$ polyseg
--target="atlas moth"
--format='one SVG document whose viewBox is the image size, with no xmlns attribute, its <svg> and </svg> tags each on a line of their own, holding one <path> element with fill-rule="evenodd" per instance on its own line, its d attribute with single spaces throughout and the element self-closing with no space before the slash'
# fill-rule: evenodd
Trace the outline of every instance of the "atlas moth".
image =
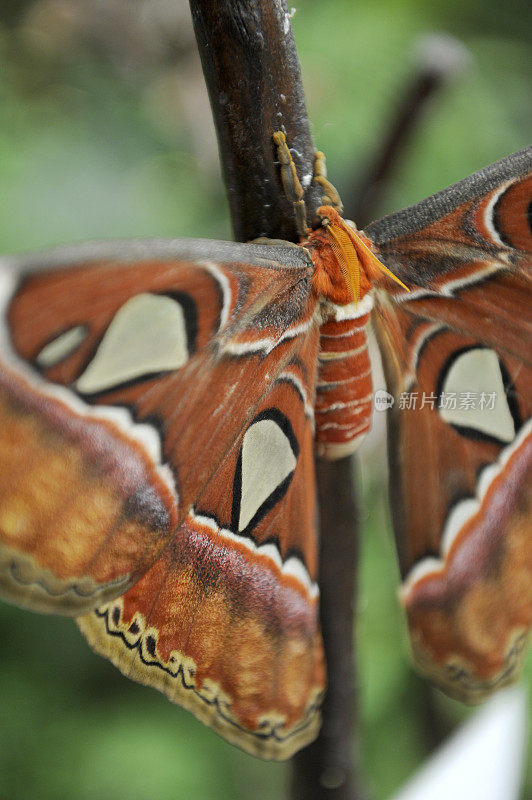
<svg viewBox="0 0 532 800">
<path fill-rule="evenodd" d="M 90 645 L 133 679 L 158 688 L 234 744 L 261 758 L 285 759 L 317 736 L 326 675 L 318 618 L 317 549 L 313 453 L 332 460 L 353 453 L 371 424 L 372 382 L 366 335 L 371 318 L 378 336 L 392 405 L 389 422 L 391 497 L 406 611 L 415 657 L 420 668 L 450 694 L 473 702 L 516 678 L 524 655 L 532 613 L 531 265 L 532 147 L 522 150 L 414 206 L 369 225 L 363 233 L 340 215 L 341 205 L 318 157 L 314 176 L 327 197 L 309 228 L 300 184 L 284 133 L 274 135 L 280 174 L 298 222 L 301 243 L 249 244 L 194 240 L 143 240 L 82 245 L 0 260 L 0 594 L 6 600 L 37 611 L 74 616 Z M 497 402 L 463 406 L 459 398 L 474 393 Z M 408 398 L 420 394 L 433 400 L 416 407 Z"/>
</svg>

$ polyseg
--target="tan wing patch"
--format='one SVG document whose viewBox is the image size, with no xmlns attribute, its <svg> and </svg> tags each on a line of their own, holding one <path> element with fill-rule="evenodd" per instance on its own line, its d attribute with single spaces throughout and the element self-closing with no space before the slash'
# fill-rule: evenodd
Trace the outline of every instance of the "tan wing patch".
<svg viewBox="0 0 532 800">
<path fill-rule="evenodd" d="M 156 471 L 149 468 L 147 459 L 118 433 L 109 422 L 78 418 L 59 402 L 48 402 L 46 415 L 35 414 L 34 404 L 39 402 L 26 385 L 23 397 L 17 395 L 21 386 L 5 369 L 0 379 L 0 516 L 0 592 L 9 601 L 41 611 L 76 615 L 122 593 L 152 562 L 170 529 L 174 503 L 166 486 L 159 484 L 162 495 L 167 497 L 167 508 L 152 488 L 158 481 Z"/>
<path fill-rule="evenodd" d="M 151 570 L 122 597 L 77 620 L 92 647 L 136 681 L 156 687 L 230 741 L 249 752 L 266 759 L 285 759 L 314 738 L 320 725 L 319 703 L 324 687 L 325 677 L 322 647 L 317 622 L 317 598 L 312 599 L 267 556 L 226 541 L 212 527 L 191 515 Z"/>
</svg>

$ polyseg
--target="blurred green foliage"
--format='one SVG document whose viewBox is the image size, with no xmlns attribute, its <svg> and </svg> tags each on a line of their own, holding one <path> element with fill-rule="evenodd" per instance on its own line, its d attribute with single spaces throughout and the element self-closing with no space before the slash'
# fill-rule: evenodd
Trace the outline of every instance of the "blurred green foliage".
<svg viewBox="0 0 532 800">
<path fill-rule="evenodd" d="M 113 39 L 102 41 L 86 16 L 76 21 L 76 3 L 0 3 L 0 248 L 6 252 L 93 238 L 139 236 L 193 236 L 230 238 L 230 229 L 200 72 L 184 14 L 173 57 L 146 57 L 133 42 L 128 53 L 119 23 L 116 35 L 121 57 L 113 57 Z M 352 188 L 378 144 L 412 69 L 412 48 L 419 35 L 441 29 L 462 38 L 472 55 L 470 67 L 448 84 L 427 107 L 397 169 L 381 210 L 386 212 L 415 201 L 526 144 L 532 116 L 530 14 L 525 3 L 466 0 L 428 4 L 420 0 L 358 0 L 299 0 L 293 21 L 316 144 L 327 152 L 329 175 L 344 192 Z M 0 605 L 0 799 L 52 798 L 164 800 L 185 797 L 267 800 L 283 796 L 287 766 L 261 763 L 230 747 L 158 693 L 127 681 L 115 668 L 89 651 L 72 621 L 45 617 Z M 396 601 L 397 574 L 386 506 L 383 470 L 370 463 L 364 466 L 362 488 L 366 508 L 358 627 L 362 766 L 367 786 L 376 800 L 389 798 L 465 712 L 417 679 L 409 664 L 402 617 Z M 120 3 L 106 0 L 93 3 L 96 16 Z M 525 797 L 532 797 L 532 780 L 529 776 Z"/>
</svg>

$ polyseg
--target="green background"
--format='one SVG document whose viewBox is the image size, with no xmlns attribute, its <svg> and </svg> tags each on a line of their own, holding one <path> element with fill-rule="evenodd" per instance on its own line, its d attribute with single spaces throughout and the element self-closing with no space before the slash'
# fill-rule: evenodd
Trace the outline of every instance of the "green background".
<svg viewBox="0 0 532 800">
<path fill-rule="evenodd" d="M 193 236 L 227 238 L 231 236 L 209 111 L 185 3 L 54 0 L 28 3 L 0 2 L 0 247 L 3 253 L 92 238 L 136 236 Z M 530 13 L 525 2 L 390 0 L 376 4 L 373 0 L 298 0 L 293 22 L 316 145 L 327 153 L 330 178 L 348 196 L 378 145 L 416 62 L 415 50 L 419 35 L 441 31 L 458 36 L 468 49 L 462 69 L 428 104 L 402 156 L 382 204 L 381 214 L 409 204 L 526 145 L 532 117 Z M 168 800 L 182 797 L 255 799 L 283 797 L 289 774 L 286 765 L 264 764 L 233 749 L 155 691 L 127 682 L 113 666 L 91 653 L 71 620 L 55 619 L 0 605 L 0 799 L 49 798 Z M 364 782 L 376 800 L 389 798 L 466 712 L 418 679 L 411 670 L 402 616 L 396 601 L 397 574 L 385 496 L 384 443 L 366 449 L 359 480 L 365 506 L 358 621 L 360 706 L 360 750 Z M 531 772 L 523 797 L 532 798 Z"/>
</svg>

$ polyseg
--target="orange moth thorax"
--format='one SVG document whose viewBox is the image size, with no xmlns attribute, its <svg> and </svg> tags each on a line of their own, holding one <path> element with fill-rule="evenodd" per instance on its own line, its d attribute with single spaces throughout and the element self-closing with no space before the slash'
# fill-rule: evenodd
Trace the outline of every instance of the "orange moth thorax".
<svg viewBox="0 0 532 800">
<path fill-rule="evenodd" d="M 315 269 L 311 280 L 313 289 L 317 295 L 336 304 L 345 305 L 362 300 L 383 272 L 404 286 L 377 258 L 370 249 L 371 245 L 369 240 L 346 223 L 335 209 L 329 206 L 322 206 L 317 211 L 323 223 L 315 230 L 309 231 L 308 240 L 302 243 L 310 249 Z"/>
</svg>

